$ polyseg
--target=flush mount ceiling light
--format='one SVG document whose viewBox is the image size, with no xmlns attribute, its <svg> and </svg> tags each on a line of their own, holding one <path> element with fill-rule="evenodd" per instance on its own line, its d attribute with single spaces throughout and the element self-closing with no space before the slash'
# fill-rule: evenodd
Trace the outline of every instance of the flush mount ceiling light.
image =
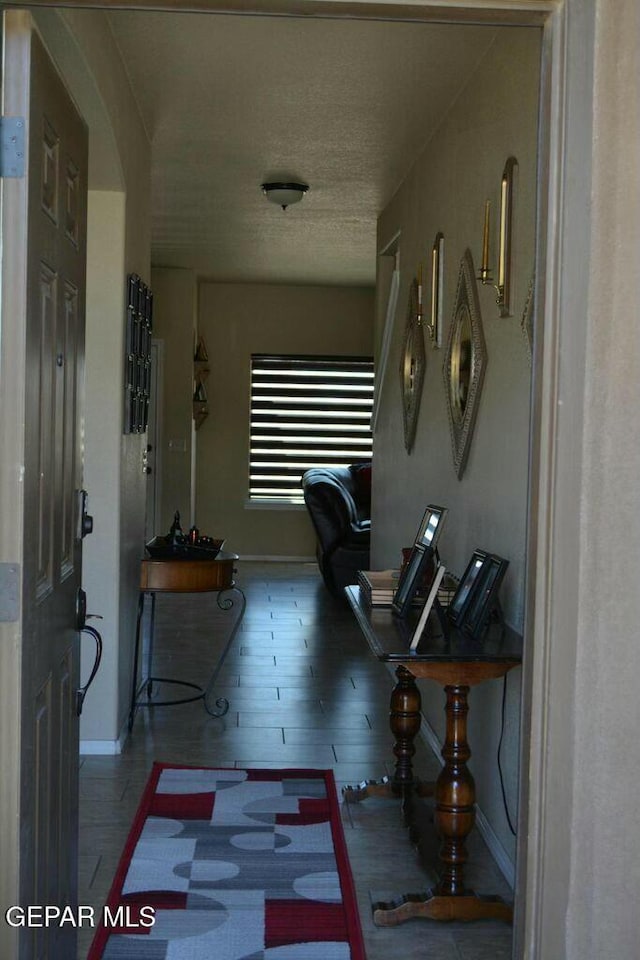
<svg viewBox="0 0 640 960">
<path fill-rule="evenodd" d="M 262 184 L 262 188 L 263 192 L 269 201 L 279 205 L 284 211 L 290 205 L 300 201 L 309 188 L 307 184 L 296 182 L 268 182 Z"/>
</svg>

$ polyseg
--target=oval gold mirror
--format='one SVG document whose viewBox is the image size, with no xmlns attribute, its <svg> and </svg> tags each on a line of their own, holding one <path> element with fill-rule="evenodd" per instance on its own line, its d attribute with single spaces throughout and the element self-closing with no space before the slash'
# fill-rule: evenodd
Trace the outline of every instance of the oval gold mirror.
<svg viewBox="0 0 640 960">
<path fill-rule="evenodd" d="M 458 423 L 462 423 L 467 404 L 472 376 L 472 330 L 470 314 L 467 305 L 463 304 L 457 314 L 454 325 L 454 340 L 452 345 L 450 387 L 452 411 L 454 417 Z"/>
<path fill-rule="evenodd" d="M 409 293 L 407 315 L 403 346 L 400 359 L 400 374 L 402 398 L 405 448 L 410 454 L 414 443 L 423 384 L 425 367 L 424 333 L 418 306 L 418 292 L 417 281 L 413 279 Z"/>
</svg>

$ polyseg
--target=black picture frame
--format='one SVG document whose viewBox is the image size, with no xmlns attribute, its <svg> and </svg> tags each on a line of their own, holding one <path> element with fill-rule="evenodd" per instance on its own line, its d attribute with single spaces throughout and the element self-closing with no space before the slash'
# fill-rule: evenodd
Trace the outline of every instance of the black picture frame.
<svg viewBox="0 0 640 960">
<path fill-rule="evenodd" d="M 445 568 L 443 564 L 436 564 L 434 573 L 428 595 L 427 595 L 410 642 L 410 650 L 415 651 L 417 649 L 425 629 L 432 610 L 437 610 L 437 593 L 445 573 Z"/>
<path fill-rule="evenodd" d="M 153 295 L 150 289 L 137 274 L 131 274 L 127 277 L 126 290 L 125 321 L 125 380 L 124 403 L 124 423 L 123 428 L 125 433 L 143 433 L 147 430 L 151 380 L 150 374 L 152 333 Z"/>
<path fill-rule="evenodd" d="M 406 616 L 421 582 L 428 565 L 432 560 L 436 551 L 436 547 L 448 509 L 444 507 L 431 504 L 427 507 L 420 523 L 409 559 L 401 574 L 391 605 L 393 613 L 398 617 Z"/>
<path fill-rule="evenodd" d="M 476 640 L 480 640 L 488 627 L 489 619 L 497 601 L 497 594 L 509 564 L 508 560 L 493 554 L 488 556 L 483 565 L 482 578 L 479 587 L 474 592 L 473 597 L 466 610 L 462 628 L 465 634 Z"/>
<path fill-rule="evenodd" d="M 460 581 L 457 589 L 447 609 L 447 617 L 452 624 L 457 627 L 462 627 L 466 617 L 467 612 L 484 577 L 485 567 L 490 555 L 485 550 L 475 549 Z"/>
<path fill-rule="evenodd" d="M 421 546 L 435 550 L 442 528 L 443 521 L 448 511 L 448 508 L 434 505 L 428 505 L 426 509 L 419 528 L 414 545 L 415 548 Z"/>
</svg>

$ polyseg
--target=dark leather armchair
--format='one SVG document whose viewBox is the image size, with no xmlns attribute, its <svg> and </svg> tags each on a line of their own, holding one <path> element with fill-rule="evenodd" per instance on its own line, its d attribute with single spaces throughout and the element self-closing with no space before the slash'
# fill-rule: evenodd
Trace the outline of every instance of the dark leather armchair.
<svg viewBox="0 0 640 960">
<path fill-rule="evenodd" d="M 327 588 L 337 597 L 342 598 L 345 585 L 356 583 L 358 569 L 369 569 L 371 494 L 371 463 L 335 468 L 316 467 L 306 471 L 302 478 L 304 499 L 315 530 L 317 540 L 316 553 L 320 570 Z"/>
</svg>

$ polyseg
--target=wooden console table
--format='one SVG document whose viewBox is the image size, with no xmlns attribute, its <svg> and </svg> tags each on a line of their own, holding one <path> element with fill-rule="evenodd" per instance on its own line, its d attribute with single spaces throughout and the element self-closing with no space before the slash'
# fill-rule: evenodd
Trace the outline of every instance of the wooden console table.
<svg viewBox="0 0 640 960">
<path fill-rule="evenodd" d="M 394 617 L 389 608 L 371 607 L 362 600 L 358 586 L 346 587 L 347 598 L 373 653 L 382 661 L 396 663 L 397 682 L 390 699 L 390 727 L 395 739 L 393 750 L 396 760 L 394 776 L 380 781 L 366 781 L 356 787 L 347 787 L 343 792 L 346 802 L 356 802 L 370 796 L 398 796 L 402 801 L 405 823 L 417 843 L 421 832 L 414 802 L 416 796 L 435 796 L 435 823 L 440 839 L 440 879 L 436 886 L 425 893 L 407 893 L 390 902 L 373 904 L 373 918 L 376 925 L 397 925 L 412 917 L 466 921 L 485 918 L 512 921 L 512 906 L 498 897 L 479 896 L 465 887 L 463 873 L 467 856 L 465 841 L 475 822 L 475 783 L 466 763 L 471 755 L 467 739 L 468 694 L 470 687 L 489 679 L 502 677 L 522 660 L 522 638 L 508 627 L 491 632 L 482 642 L 474 641 L 452 627 L 447 638 L 437 630 L 424 634 L 416 651 L 409 651 L 413 620 L 411 613 L 408 622 Z M 444 766 L 435 783 L 424 783 L 414 777 L 412 761 L 421 720 L 421 699 L 415 678 L 432 679 L 443 686 L 446 697 L 446 734 L 442 752 Z"/>
<path fill-rule="evenodd" d="M 217 698 L 215 710 L 210 707 L 208 702 L 220 670 L 238 630 L 245 610 L 246 600 L 243 593 L 233 581 L 234 564 L 239 558 L 234 554 L 220 552 L 214 560 L 190 560 L 180 559 L 158 560 L 142 560 L 136 632 L 132 689 L 128 727 L 132 729 L 137 709 L 141 707 L 171 706 L 201 700 L 207 712 L 214 717 L 223 717 L 230 705 L 225 697 Z M 231 610 L 235 605 L 234 597 L 240 600 L 241 607 L 239 616 L 220 656 L 215 664 L 206 687 L 188 681 L 152 676 L 155 619 L 155 602 L 157 593 L 195 593 L 217 592 L 217 605 L 223 610 Z M 153 683 L 164 683 L 190 688 L 196 692 L 186 697 L 161 701 L 152 699 Z M 144 658 L 145 668 L 143 679 L 138 680 L 142 625 L 146 597 L 151 599 L 149 633 Z"/>
</svg>

